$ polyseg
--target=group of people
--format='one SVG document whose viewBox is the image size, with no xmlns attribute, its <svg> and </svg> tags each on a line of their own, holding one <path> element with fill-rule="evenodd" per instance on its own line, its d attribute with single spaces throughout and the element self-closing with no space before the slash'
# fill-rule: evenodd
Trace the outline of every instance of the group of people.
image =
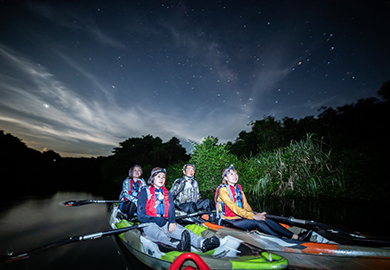
<svg viewBox="0 0 390 270">
<path fill-rule="evenodd" d="M 238 181 L 238 173 L 232 164 L 222 172 L 222 182 L 217 188 L 215 194 L 215 205 L 208 199 L 202 199 L 199 190 L 198 182 L 194 178 L 196 170 L 194 164 L 186 164 L 183 168 L 183 176 L 175 180 L 169 192 L 166 188 L 165 184 L 167 171 L 159 167 L 154 168 L 146 183 L 143 179 L 141 166 L 135 165 L 130 168 L 128 177 L 124 180 L 120 197 L 120 209 L 130 220 L 136 212 L 138 220 L 142 223 L 149 223 L 149 225 L 143 228 L 145 234 L 151 238 L 168 245 L 173 245 L 172 238 L 180 240 L 176 246 L 179 251 L 190 251 L 191 245 L 205 252 L 219 246 L 219 239 L 215 236 L 206 239 L 186 229 L 175 221 L 175 207 L 187 213 L 192 213 L 200 211 L 211 211 L 215 209 L 219 217 L 244 230 L 257 230 L 274 236 L 298 239 L 298 235 L 291 232 L 272 220 L 266 218 L 266 212 L 259 213 L 252 210 Z"/>
</svg>

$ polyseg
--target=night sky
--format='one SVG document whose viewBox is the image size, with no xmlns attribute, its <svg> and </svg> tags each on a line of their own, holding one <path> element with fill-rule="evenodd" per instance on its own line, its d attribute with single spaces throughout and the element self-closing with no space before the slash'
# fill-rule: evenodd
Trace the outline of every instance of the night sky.
<svg viewBox="0 0 390 270">
<path fill-rule="evenodd" d="M 53 150 L 63 156 L 106 156 L 125 139 L 150 134 L 166 142 L 175 135 L 189 151 L 189 140 L 200 142 L 204 136 L 218 137 L 219 142 L 234 141 L 241 130 L 250 131 L 249 121 L 260 120 L 265 116 L 272 116 L 278 120 L 288 117 L 296 119 L 317 115 L 321 106 L 337 108 L 367 97 L 379 97 L 376 92 L 390 77 L 390 1 L 199 1 L 19 1 L 0 1 L 0 130 L 18 137 L 30 147 L 39 150 Z"/>
</svg>

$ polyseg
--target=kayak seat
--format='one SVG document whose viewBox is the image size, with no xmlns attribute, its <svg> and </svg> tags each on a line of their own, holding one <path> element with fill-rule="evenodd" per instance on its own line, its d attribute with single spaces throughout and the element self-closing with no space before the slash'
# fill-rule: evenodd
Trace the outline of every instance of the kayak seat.
<svg viewBox="0 0 390 270">
<path fill-rule="evenodd" d="M 302 232 L 298 235 L 298 239 L 299 241 L 303 241 L 307 242 L 310 241 L 311 236 L 313 232 L 313 230 L 308 230 L 303 232 Z"/>
</svg>

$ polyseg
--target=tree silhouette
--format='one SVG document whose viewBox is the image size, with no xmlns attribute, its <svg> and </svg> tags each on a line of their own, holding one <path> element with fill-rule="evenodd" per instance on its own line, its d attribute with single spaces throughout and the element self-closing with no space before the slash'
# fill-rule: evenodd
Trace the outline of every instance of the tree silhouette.
<svg viewBox="0 0 390 270">
<path fill-rule="evenodd" d="M 380 88 L 377 93 L 386 101 L 388 102 L 390 99 L 390 80 L 384 83 L 383 84 Z"/>
<path fill-rule="evenodd" d="M 119 143 L 119 147 L 114 148 L 113 155 L 107 158 L 102 167 L 102 181 L 101 185 L 104 191 L 117 197 L 121 189 L 121 182 L 127 177 L 129 168 L 136 164 L 142 166 L 144 174 L 143 177 L 148 178 L 150 172 L 153 167 L 159 166 L 165 168 L 180 161 L 188 161 L 190 156 L 186 155 L 186 150 L 180 145 L 180 141 L 174 137 L 164 144 L 161 138 L 150 135 L 147 135 L 140 138 L 131 138 Z"/>
</svg>

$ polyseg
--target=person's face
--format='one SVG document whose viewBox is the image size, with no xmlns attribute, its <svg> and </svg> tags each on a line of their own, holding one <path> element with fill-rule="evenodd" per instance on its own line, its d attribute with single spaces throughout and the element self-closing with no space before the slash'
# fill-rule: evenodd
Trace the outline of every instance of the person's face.
<svg viewBox="0 0 390 270">
<path fill-rule="evenodd" d="M 140 167 L 136 166 L 133 170 L 133 178 L 134 178 L 136 179 L 141 177 L 142 173 L 142 169 Z"/>
<path fill-rule="evenodd" d="M 153 183 L 155 187 L 159 189 L 160 188 L 164 185 L 166 176 L 165 173 L 161 172 L 159 172 L 154 178 L 154 183 Z"/>
<path fill-rule="evenodd" d="M 226 181 L 227 179 L 228 184 L 233 185 L 235 185 L 238 181 L 238 175 L 236 170 L 229 170 L 225 177 Z"/>
<path fill-rule="evenodd" d="M 185 170 L 184 172 L 183 170 L 184 175 L 189 177 L 193 177 L 195 173 L 195 170 L 193 166 L 187 166 Z"/>
</svg>

